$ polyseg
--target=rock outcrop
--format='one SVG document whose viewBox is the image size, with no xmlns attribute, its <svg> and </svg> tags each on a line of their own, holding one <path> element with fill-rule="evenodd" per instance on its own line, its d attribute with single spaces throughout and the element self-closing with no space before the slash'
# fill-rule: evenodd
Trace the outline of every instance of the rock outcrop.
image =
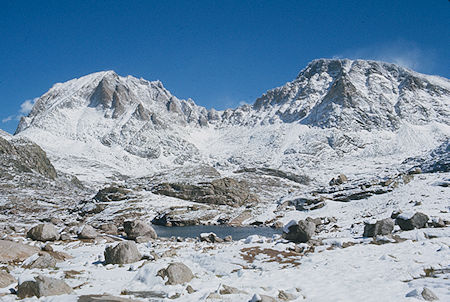
<svg viewBox="0 0 450 302">
<path fill-rule="evenodd" d="M 164 195 L 201 203 L 220 205 L 227 205 L 237 207 L 247 204 L 257 203 L 259 201 L 258 197 L 250 192 L 246 183 L 237 181 L 231 178 L 224 178 L 196 185 L 176 183 L 164 183 L 154 187 L 152 191 L 157 194 Z"/>
</svg>

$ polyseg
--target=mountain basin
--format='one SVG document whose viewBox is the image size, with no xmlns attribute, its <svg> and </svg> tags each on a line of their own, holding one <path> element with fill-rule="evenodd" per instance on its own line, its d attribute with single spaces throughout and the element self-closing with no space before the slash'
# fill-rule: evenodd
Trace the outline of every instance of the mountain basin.
<svg viewBox="0 0 450 302">
<path fill-rule="evenodd" d="M 281 235 L 283 229 L 277 229 L 269 227 L 254 227 L 250 226 L 242 227 L 237 227 L 222 225 L 205 225 L 183 226 L 176 226 L 170 227 L 157 225 L 153 225 L 153 227 L 159 237 L 168 237 L 195 238 L 199 237 L 201 233 L 215 233 L 219 237 L 223 238 L 231 234 L 233 240 L 238 240 L 246 238 L 252 235 L 258 235 L 271 238 L 276 234 Z"/>
</svg>

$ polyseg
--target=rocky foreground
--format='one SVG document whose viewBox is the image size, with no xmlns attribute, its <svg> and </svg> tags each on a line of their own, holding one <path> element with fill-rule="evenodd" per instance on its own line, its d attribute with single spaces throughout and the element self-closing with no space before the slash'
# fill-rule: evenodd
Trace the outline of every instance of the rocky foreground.
<svg viewBox="0 0 450 302">
<path fill-rule="evenodd" d="M 450 218 L 448 198 L 448 173 L 429 174 L 417 174 L 409 183 L 389 192 L 350 202 L 327 201 L 327 205 L 313 211 L 288 210 L 279 223 L 284 226 L 283 234 L 268 238 L 255 235 L 235 242 L 230 238 L 219 238 L 213 234 L 203 234 L 198 238 L 159 238 L 152 228 L 149 220 L 128 220 L 120 224 L 109 223 L 69 222 L 70 218 L 49 217 L 43 222 L 28 226 L 11 222 L 3 226 L 0 252 L 1 270 L 1 301 L 13 301 L 17 299 L 51 301 L 286 301 L 345 301 L 353 300 L 382 301 L 446 300 L 450 297 L 448 289 L 450 273 Z"/>
</svg>

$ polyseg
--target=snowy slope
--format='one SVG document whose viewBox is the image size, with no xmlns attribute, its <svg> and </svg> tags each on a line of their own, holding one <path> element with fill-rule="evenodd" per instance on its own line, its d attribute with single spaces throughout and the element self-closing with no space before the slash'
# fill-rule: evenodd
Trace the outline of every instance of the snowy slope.
<svg viewBox="0 0 450 302">
<path fill-rule="evenodd" d="M 76 174 L 81 180 L 102 181 L 122 175 L 141 176 L 187 164 L 208 164 L 226 173 L 242 166 L 263 166 L 310 173 L 321 181 L 338 172 L 355 173 L 354 165 L 359 166 L 357 173 L 378 171 L 400 163 L 408 157 L 419 156 L 437 146 L 450 135 L 450 80 L 417 73 L 393 64 L 371 61 L 332 60 L 320 59 L 312 62 L 291 82 L 267 92 L 253 104 L 220 112 L 195 105 L 192 100 L 179 100 L 168 92 L 159 81 L 151 82 L 129 76 L 121 77 L 111 71 L 97 73 L 54 86 L 38 100 L 29 116 L 22 119 L 16 134 L 32 139 L 44 148 L 58 169 Z"/>
</svg>

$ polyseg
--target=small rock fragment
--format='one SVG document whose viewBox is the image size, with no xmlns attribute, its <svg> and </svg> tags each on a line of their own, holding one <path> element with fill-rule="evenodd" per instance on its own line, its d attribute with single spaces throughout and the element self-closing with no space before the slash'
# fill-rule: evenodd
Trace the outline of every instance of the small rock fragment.
<svg viewBox="0 0 450 302">
<path fill-rule="evenodd" d="M 439 300 L 439 298 L 429 289 L 425 287 L 421 293 L 422 297 L 427 301 L 432 301 Z"/>
</svg>

